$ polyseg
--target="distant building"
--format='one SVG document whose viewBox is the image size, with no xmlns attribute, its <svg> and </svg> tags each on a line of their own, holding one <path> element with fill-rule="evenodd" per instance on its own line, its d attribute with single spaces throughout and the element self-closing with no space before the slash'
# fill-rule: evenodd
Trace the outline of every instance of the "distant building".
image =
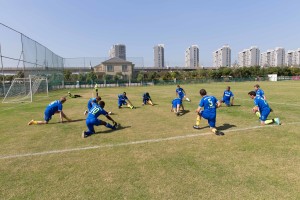
<svg viewBox="0 0 300 200">
<path fill-rule="evenodd" d="M 255 46 L 253 46 L 249 48 L 251 49 L 246 49 L 241 52 L 239 52 L 238 57 L 238 65 L 242 67 L 244 66 L 248 67 L 253 66 L 257 66 L 261 63 L 259 62 L 260 58 L 260 50 Z"/>
<path fill-rule="evenodd" d="M 192 67 L 190 68 L 195 67 L 193 68 L 199 67 L 199 49 L 197 45 L 193 45 L 189 47 L 185 52 L 185 67 Z"/>
<path fill-rule="evenodd" d="M 125 77 L 132 77 L 133 69 L 134 65 L 133 63 L 120 58 L 115 57 L 110 59 L 109 59 L 94 67 L 94 72 L 97 74 L 103 74 L 115 76 L 117 73 L 121 74 Z"/>
<path fill-rule="evenodd" d="M 281 47 L 278 47 L 273 50 L 269 50 L 266 52 L 261 53 L 261 56 L 260 65 L 264 67 L 271 67 L 284 66 L 285 64 L 285 49 Z"/>
<path fill-rule="evenodd" d="M 298 49 L 294 51 L 292 50 L 288 51 L 286 55 L 286 65 L 289 66 L 299 66 L 300 64 L 300 48 L 298 48 Z"/>
<path fill-rule="evenodd" d="M 213 67 L 230 67 L 231 65 L 231 50 L 229 46 L 227 45 L 226 45 L 221 48 L 213 52 Z"/>
<path fill-rule="evenodd" d="M 126 60 L 126 46 L 123 44 L 115 44 L 117 45 L 113 45 L 109 51 L 109 56 L 110 58 L 114 58 L 115 57 L 120 58 L 124 60 Z"/>
<path fill-rule="evenodd" d="M 154 67 L 158 67 L 161 68 L 165 67 L 164 58 L 164 46 L 163 44 L 159 44 L 156 46 L 154 46 Z"/>
</svg>

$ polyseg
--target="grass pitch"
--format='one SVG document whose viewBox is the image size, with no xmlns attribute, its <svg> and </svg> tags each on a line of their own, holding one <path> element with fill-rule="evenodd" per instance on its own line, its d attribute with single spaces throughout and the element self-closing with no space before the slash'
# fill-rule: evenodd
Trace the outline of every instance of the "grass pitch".
<svg viewBox="0 0 300 200">
<path fill-rule="evenodd" d="M 184 102 L 186 113 L 179 117 L 170 112 L 171 101 L 175 96 L 176 85 L 162 86 L 119 88 L 100 88 L 99 92 L 106 105 L 105 110 L 113 112 L 112 118 L 121 124 L 121 129 L 114 131 L 101 126 L 94 128 L 98 133 L 85 139 L 81 139 L 81 132 L 86 129 L 84 112 L 88 100 L 91 96 L 92 90 L 82 89 L 69 90 L 75 94 L 81 94 L 83 98 L 68 99 L 63 109 L 67 115 L 76 122 L 58 124 L 59 118 L 56 114 L 48 125 L 26 125 L 31 119 L 42 120 L 45 107 L 52 101 L 66 94 L 68 90 L 52 91 L 48 98 L 39 98 L 32 104 L 0 104 L 0 111 L 0 145 L 0 186 L 0 199 L 300 199 L 300 121 L 299 117 L 300 111 L 299 95 L 300 91 L 300 82 L 292 81 L 284 82 L 263 82 L 259 83 L 265 92 L 268 101 L 273 110 L 269 118 L 280 117 L 283 125 L 261 127 L 255 115 L 250 112 L 254 102 L 246 94 L 253 89 L 254 82 L 234 83 L 221 83 L 182 85 L 192 102 Z M 206 121 L 201 121 L 202 130 L 195 130 L 191 127 L 195 124 L 196 115 L 195 111 L 200 99 L 199 90 L 204 87 L 208 93 L 220 99 L 227 85 L 230 84 L 235 97 L 236 106 L 219 108 L 217 112 L 217 125 L 226 135 L 218 136 L 211 134 Z M 137 109 L 117 108 L 117 95 L 124 91 Z M 142 106 L 142 94 L 148 91 L 156 106 Z M 108 121 L 104 116 L 99 118 Z"/>
</svg>

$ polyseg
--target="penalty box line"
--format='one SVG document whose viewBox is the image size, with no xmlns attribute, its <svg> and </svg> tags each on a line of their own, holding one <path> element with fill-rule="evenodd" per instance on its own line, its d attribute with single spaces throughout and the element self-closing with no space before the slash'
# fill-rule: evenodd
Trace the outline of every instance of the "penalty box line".
<svg viewBox="0 0 300 200">
<path fill-rule="evenodd" d="M 164 138 L 152 139 L 136 141 L 117 144 L 113 144 L 101 145 L 86 147 L 76 148 L 57 150 L 48 151 L 33 153 L 20 154 L 12 155 L 6 155 L 0 156 L 0 159 L 21 158 L 25 157 L 29 157 L 45 155 L 52 154 L 65 153 L 70 152 L 87 150 L 105 148 L 109 148 L 123 146 L 134 145 L 138 144 L 155 143 L 166 141 L 178 140 L 187 138 L 198 137 L 202 136 L 213 135 L 213 133 L 211 132 L 205 132 L 207 133 L 193 134 Z M 249 127 L 224 131 L 222 132 L 226 133 L 237 132 L 256 129 L 267 128 L 278 126 L 279 125 L 268 125 L 266 126 L 259 126 Z M 293 122 L 289 123 L 286 123 L 283 125 L 287 125 L 300 124 L 300 122 Z M 218 136 L 221 137 L 225 137 L 223 136 Z"/>
</svg>

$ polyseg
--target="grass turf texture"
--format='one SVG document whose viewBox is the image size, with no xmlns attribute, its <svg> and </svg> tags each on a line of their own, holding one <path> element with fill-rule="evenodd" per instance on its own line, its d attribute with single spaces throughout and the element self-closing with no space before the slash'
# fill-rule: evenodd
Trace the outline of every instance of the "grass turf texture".
<svg viewBox="0 0 300 200">
<path fill-rule="evenodd" d="M 300 92 L 300 82 L 293 81 L 260 83 L 273 110 L 268 118 L 279 117 L 283 121 L 283 126 L 268 126 L 261 128 L 255 115 L 251 113 L 253 102 L 246 94 L 253 89 L 254 82 L 237 83 L 221 83 L 182 85 L 192 102 L 183 101 L 185 108 L 188 112 L 178 117 L 171 113 L 171 101 L 175 96 L 176 85 L 126 88 L 100 88 L 99 92 L 106 105 L 105 109 L 114 113 L 111 117 L 123 126 L 119 130 L 113 131 L 101 126 L 95 128 L 98 133 L 85 139 L 81 139 L 81 132 L 86 129 L 84 112 L 88 100 L 91 96 L 92 90 L 83 89 L 69 90 L 75 94 L 81 94 L 83 98 L 68 99 L 63 110 L 71 119 L 79 121 L 68 123 L 58 123 L 59 115 L 54 115 L 49 125 L 26 125 L 31 119 L 42 120 L 45 106 L 52 101 L 66 94 L 68 90 L 50 92 L 49 98 L 39 98 L 36 102 L 29 104 L 0 104 L 1 129 L 0 142 L 0 172 L 0 199 L 299 199 L 300 177 L 300 122 L 299 118 L 300 110 L 299 96 Z M 195 131 L 192 127 L 195 123 L 196 116 L 195 111 L 200 100 L 199 91 L 202 87 L 220 100 L 227 84 L 230 85 L 235 96 L 235 104 L 241 106 L 222 107 L 217 110 L 217 126 L 225 132 L 225 136 L 216 136 L 210 133 L 206 120 L 202 120 L 200 125 L 203 129 Z M 117 108 L 117 95 L 124 91 L 137 109 Z M 83 150 L 13 158 L 4 158 L 8 156 L 89 147 L 97 148 Z M 150 94 L 156 106 L 142 106 L 141 96 L 146 90 Z M 183 138 L 178 136 L 192 136 Z M 131 143 L 145 141 L 138 144 Z"/>
</svg>

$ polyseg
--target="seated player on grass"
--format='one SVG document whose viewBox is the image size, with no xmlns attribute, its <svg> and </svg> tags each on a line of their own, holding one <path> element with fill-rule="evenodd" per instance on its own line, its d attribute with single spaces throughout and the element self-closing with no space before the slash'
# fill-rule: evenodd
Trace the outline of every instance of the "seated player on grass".
<svg viewBox="0 0 300 200">
<path fill-rule="evenodd" d="M 176 94 L 179 98 L 183 99 L 184 97 L 188 102 L 192 102 L 191 101 L 186 95 L 186 93 L 183 88 L 180 87 L 180 85 L 177 85 Z"/>
<path fill-rule="evenodd" d="M 48 124 L 48 123 L 51 119 L 53 114 L 54 115 L 56 113 L 60 113 L 60 122 L 63 122 L 63 118 L 64 118 L 68 121 L 71 121 L 71 119 L 70 119 L 66 116 L 62 110 L 63 108 L 62 104 L 67 101 L 65 97 L 61 97 L 60 100 L 57 100 L 50 103 L 46 108 L 44 114 L 44 121 L 38 121 L 32 120 L 27 124 L 29 125 L 44 124 Z"/>
<path fill-rule="evenodd" d="M 88 115 L 87 114 L 91 109 L 93 105 L 93 103 L 99 103 L 101 101 L 101 97 L 99 96 L 98 96 L 94 98 L 90 98 L 87 104 L 87 106 L 88 110 L 85 110 L 84 115 Z"/>
<path fill-rule="evenodd" d="M 227 107 L 228 106 L 232 106 L 233 104 L 234 99 L 234 95 L 230 89 L 230 86 L 227 86 L 227 89 L 224 91 L 223 96 L 221 103 L 225 103 Z"/>
<path fill-rule="evenodd" d="M 254 100 L 254 105 L 255 105 L 252 110 L 259 118 L 261 122 L 261 125 L 263 125 L 275 123 L 278 125 L 280 125 L 281 124 L 279 118 L 267 119 L 268 115 L 270 114 L 271 110 L 266 100 L 261 96 L 257 96 L 257 95 L 255 91 L 250 91 L 248 94 L 250 98 Z"/>
<path fill-rule="evenodd" d="M 174 112 L 178 117 L 180 114 L 180 108 L 182 105 L 182 99 L 180 98 L 176 98 L 172 100 L 172 103 L 171 112 Z"/>
<path fill-rule="evenodd" d="M 145 105 L 148 104 L 152 106 L 154 105 L 151 98 L 149 93 L 147 92 L 143 94 L 143 104 L 141 105 Z"/>
<path fill-rule="evenodd" d="M 82 134 L 82 138 L 85 138 L 95 133 L 94 126 L 98 126 L 101 125 L 105 126 L 114 130 L 116 130 L 118 125 L 108 114 L 104 109 L 105 105 L 105 103 L 104 101 L 100 101 L 99 104 L 94 102 L 91 104 L 93 105 L 89 112 L 87 117 L 86 120 L 86 124 L 88 128 L 88 131 L 83 131 Z M 105 117 L 113 122 L 113 125 L 110 124 L 104 121 L 98 119 L 98 118 L 100 115 L 104 115 Z"/>
<path fill-rule="evenodd" d="M 210 127 L 211 131 L 217 135 L 224 135 L 224 133 L 217 130 L 216 127 L 216 109 L 221 106 L 221 103 L 213 96 L 208 96 L 206 91 L 205 89 L 201 89 L 200 92 L 199 92 L 202 98 L 200 101 L 198 108 L 196 110 L 197 115 L 196 124 L 193 128 L 198 129 L 200 129 L 200 122 L 202 117 L 208 120 L 208 123 Z"/>
<path fill-rule="evenodd" d="M 119 109 L 122 108 L 122 105 L 126 105 L 130 108 L 133 109 L 134 107 L 126 95 L 126 92 L 123 92 L 123 94 L 119 94 L 118 97 L 118 107 Z"/>
<path fill-rule="evenodd" d="M 69 97 L 71 98 L 75 98 L 82 97 L 81 95 L 73 94 L 70 93 L 72 92 L 68 92 Z"/>
</svg>

